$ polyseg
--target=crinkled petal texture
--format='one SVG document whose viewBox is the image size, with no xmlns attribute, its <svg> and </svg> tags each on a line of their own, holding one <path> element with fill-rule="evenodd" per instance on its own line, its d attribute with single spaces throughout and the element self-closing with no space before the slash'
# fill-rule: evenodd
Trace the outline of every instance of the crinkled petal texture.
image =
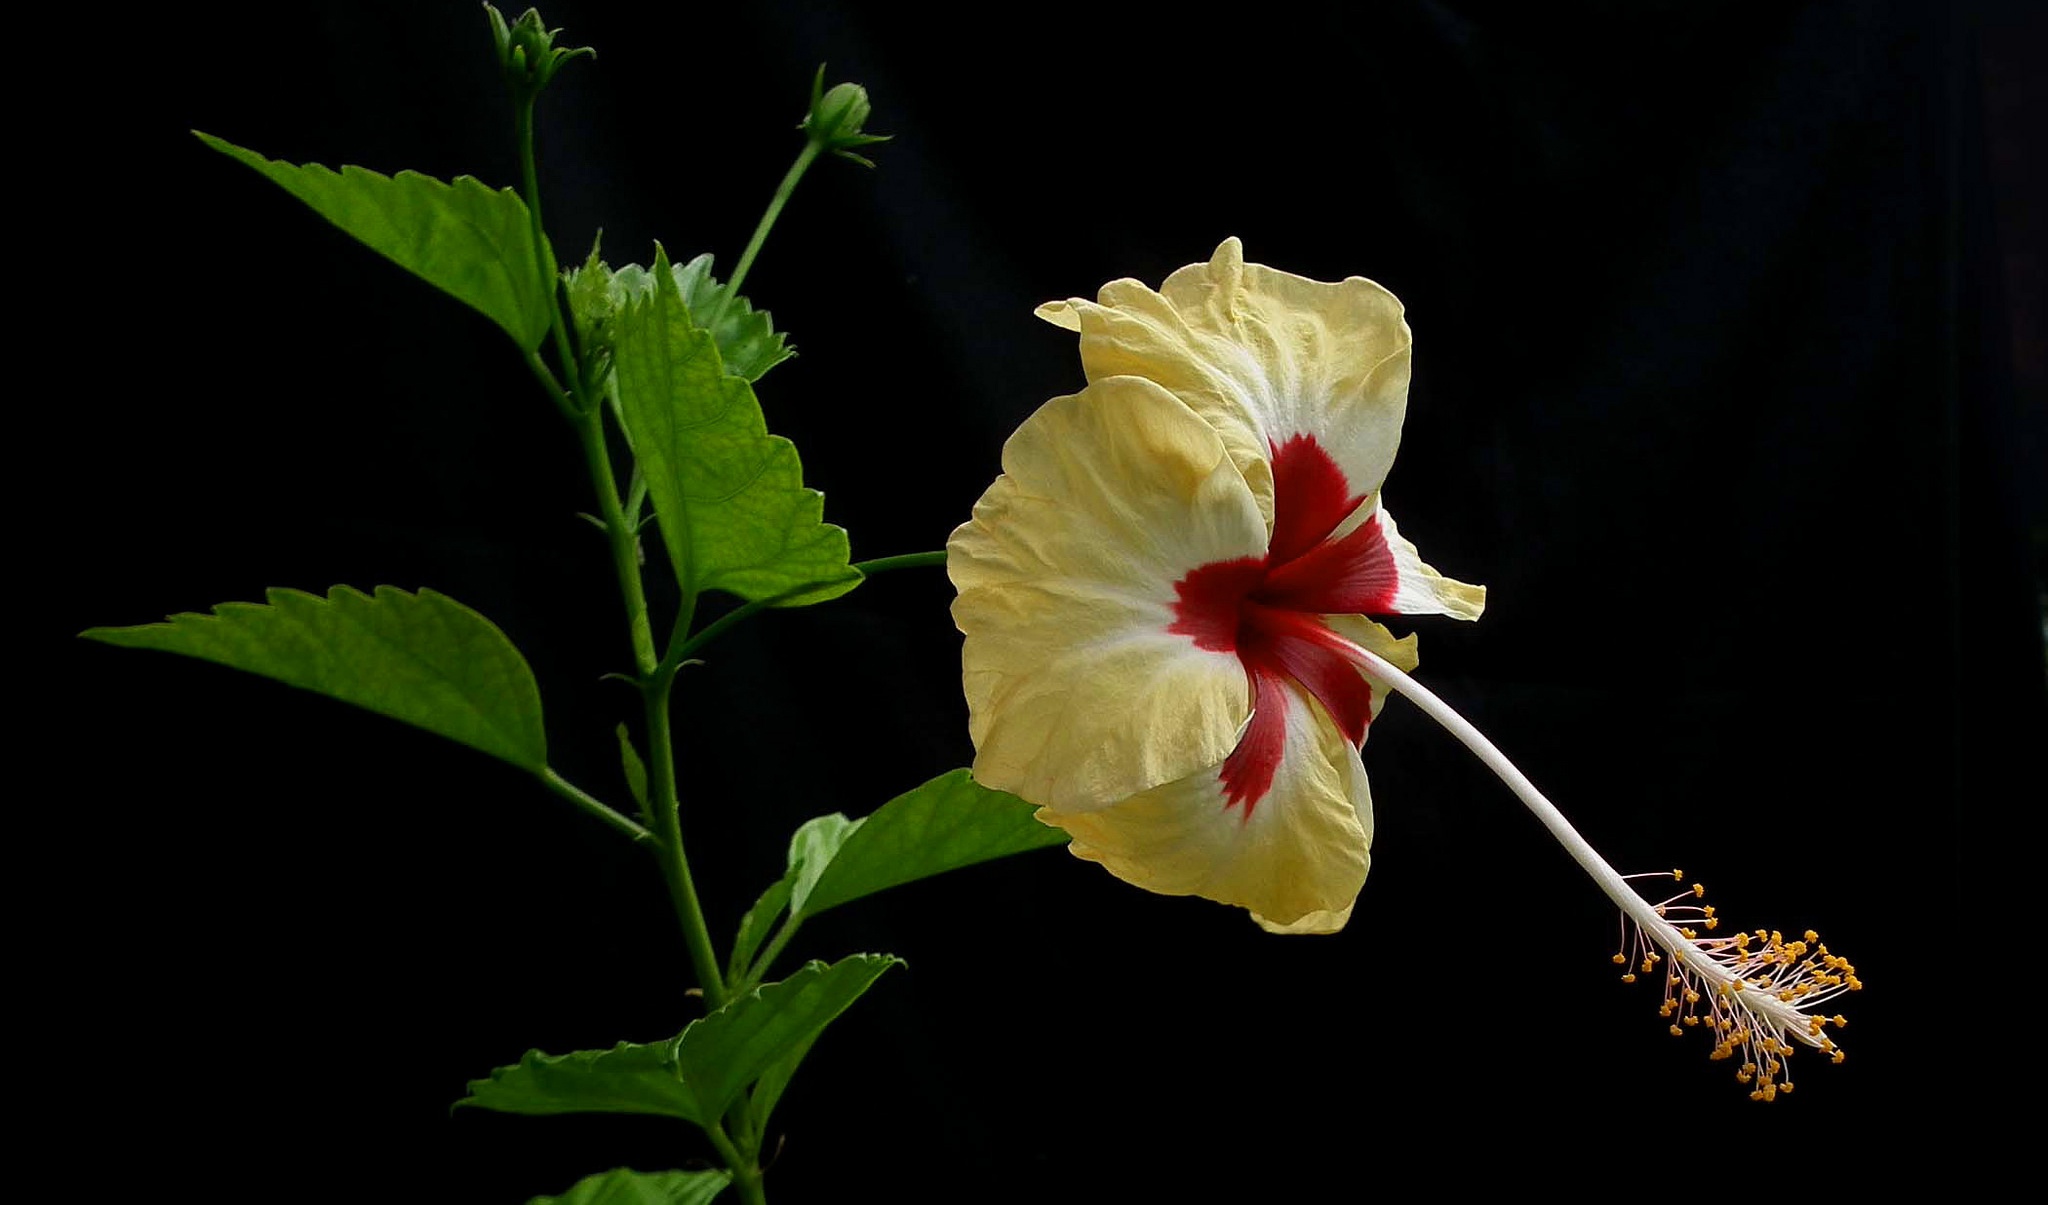
<svg viewBox="0 0 2048 1205">
<path fill-rule="evenodd" d="M 1281 933 L 1329 933 L 1344 927 L 1367 874 L 1373 826 L 1370 793 L 1358 749 L 1345 739 L 1320 704 L 1289 681 L 1259 695 L 1261 703 L 1283 709 L 1286 735 L 1270 791 L 1249 808 L 1229 803 L 1219 763 L 1107 809 L 1077 814 L 1044 807 L 1038 817 L 1073 834 L 1072 852 L 1147 890 L 1170 895 L 1196 895 L 1249 909 L 1262 928 Z M 1355 616 L 1330 616 L 1331 629 L 1407 670 L 1415 664 L 1414 637 L 1397 640 L 1381 626 Z M 1376 714 L 1388 695 L 1385 685 L 1367 675 Z"/>
<path fill-rule="evenodd" d="M 1101 809 L 1223 762 L 1251 710 L 1248 683 L 1238 659 L 1173 634 L 1175 583 L 1199 565 L 1265 554 L 1266 529 L 1256 501 L 1213 426 L 1159 384 L 1128 376 L 1093 381 L 1082 393 L 1053 399 L 1028 418 L 1004 446 L 1003 472 L 948 542 L 947 571 L 958 591 L 952 614 L 964 636 L 964 678 L 978 781 L 1067 814 Z"/>
<path fill-rule="evenodd" d="M 1132 279 L 1105 284 L 1094 303 L 1076 298 L 1040 306 L 1039 316 L 1080 334 L 1084 370 L 1091 381 L 1117 375 L 1146 376 L 1184 400 L 1219 432 L 1270 524 L 1274 514 L 1275 474 L 1271 459 L 1291 440 L 1311 438 L 1334 457 L 1354 500 L 1375 492 L 1383 482 L 1398 446 L 1410 375 L 1411 335 L 1398 300 L 1380 285 L 1359 277 L 1323 283 L 1244 261 L 1240 240 L 1231 237 L 1219 246 L 1209 262 L 1178 269 L 1155 291 Z"/>
<path fill-rule="evenodd" d="M 1410 336 L 1397 299 L 1370 280 L 1318 282 L 1245 262 L 1237 239 L 1226 240 L 1209 261 L 1175 271 L 1157 291 L 1130 279 L 1105 285 L 1094 302 L 1076 299 L 1041 306 L 1040 315 L 1079 334 L 1089 388 L 1041 407 L 1004 447 L 1004 472 L 948 543 L 978 779 L 1040 805 L 1039 818 L 1073 834 L 1072 851 L 1155 893 L 1199 895 L 1245 908 L 1270 932 L 1332 933 L 1346 924 L 1369 866 L 1373 812 L 1359 747 L 1389 688 L 1362 670 L 1356 644 L 1407 670 L 1415 664 L 1413 637 L 1399 641 L 1364 615 L 1479 616 L 1485 591 L 1438 575 L 1400 533 L 1379 496 L 1398 444 L 1409 376 Z"/>
</svg>

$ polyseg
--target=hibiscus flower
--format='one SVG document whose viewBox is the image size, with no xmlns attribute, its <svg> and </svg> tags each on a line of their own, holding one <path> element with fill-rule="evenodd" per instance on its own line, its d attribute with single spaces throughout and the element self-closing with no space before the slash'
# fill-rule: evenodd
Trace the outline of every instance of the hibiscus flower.
<svg viewBox="0 0 2048 1205">
<path fill-rule="evenodd" d="M 1714 935 L 1721 922 L 1698 882 L 1654 903 L 1629 882 L 1684 874 L 1620 875 L 1485 736 L 1414 678 L 1414 637 L 1398 639 L 1368 616 L 1479 616 L 1485 591 L 1438 575 L 1399 532 L 1380 494 L 1399 439 L 1409 378 L 1410 334 L 1394 296 L 1361 277 L 1325 284 L 1245 262 L 1234 238 L 1208 261 L 1173 272 L 1157 292 L 1131 279 L 1105 285 L 1095 302 L 1076 299 L 1041 306 L 1039 315 L 1080 335 L 1087 388 L 1041 406 L 1006 443 L 1000 475 L 947 545 L 978 780 L 1039 804 L 1039 818 L 1072 834 L 1072 852 L 1156 893 L 1198 895 L 1246 908 L 1269 931 L 1333 933 L 1346 923 L 1370 865 L 1371 803 L 1359 749 L 1389 691 L 1403 694 L 1492 768 L 1626 917 L 1620 977 L 1661 974 L 1670 1032 L 1699 1027 L 1760 1101 L 1792 1090 L 1788 1061 L 1799 1045 L 1843 1061 L 1819 1006 L 1862 985 L 1852 965 L 1808 933 L 1791 939 L 1772 929 Z"/>
<path fill-rule="evenodd" d="M 1400 533 L 1380 494 L 1400 437 L 1410 373 L 1410 333 L 1394 295 L 1362 277 L 1325 284 L 1246 262 L 1232 238 L 1209 261 L 1175 271 L 1157 292 L 1132 279 L 1109 283 L 1094 302 L 1077 299 L 1041 306 L 1040 316 L 1080 334 L 1086 389 L 1045 403 L 1006 443 L 1001 475 L 948 543 L 978 780 L 1041 805 L 1040 818 L 1073 834 L 1072 851 L 1153 892 L 1198 895 L 1247 908 L 1263 926 L 1294 932 L 1333 932 L 1345 923 L 1370 865 L 1371 801 L 1359 748 L 1388 690 L 1355 652 L 1367 648 L 1406 670 L 1415 664 L 1414 646 L 1364 616 L 1479 616 L 1485 591 L 1438 575 Z"/>
</svg>

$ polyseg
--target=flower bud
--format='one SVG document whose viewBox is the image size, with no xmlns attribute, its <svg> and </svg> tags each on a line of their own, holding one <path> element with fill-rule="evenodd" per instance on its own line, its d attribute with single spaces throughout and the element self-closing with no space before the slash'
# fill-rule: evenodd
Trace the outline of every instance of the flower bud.
<svg viewBox="0 0 2048 1205">
<path fill-rule="evenodd" d="M 485 8 L 505 77 L 515 96 L 523 101 L 537 94 L 567 60 L 584 55 L 594 56 L 594 50 L 588 47 L 556 47 L 553 40 L 562 30 L 548 30 L 537 10 L 530 8 L 509 25 L 493 4 L 485 3 Z"/>
<path fill-rule="evenodd" d="M 888 136 L 865 134 L 862 128 L 872 109 L 866 90 L 854 82 L 840 83 L 827 90 L 822 87 L 825 68 L 821 65 L 814 80 L 809 112 L 799 127 L 816 146 L 866 166 L 874 166 L 865 157 L 852 153 L 853 148 L 888 141 Z"/>
</svg>

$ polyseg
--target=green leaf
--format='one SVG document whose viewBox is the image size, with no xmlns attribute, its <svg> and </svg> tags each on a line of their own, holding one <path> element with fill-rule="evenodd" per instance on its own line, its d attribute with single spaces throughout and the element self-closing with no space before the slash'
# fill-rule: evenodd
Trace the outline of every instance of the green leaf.
<svg viewBox="0 0 2048 1205">
<path fill-rule="evenodd" d="M 712 256 L 704 254 L 671 269 L 671 275 L 693 325 L 711 332 L 726 373 L 755 383 L 769 370 L 795 354 L 783 334 L 774 330 L 768 311 L 755 311 L 750 301 L 711 275 Z M 602 262 L 595 247 L 585 264 L 564 274 L 572 312 L 585 342 L 607 338 L 619 311 L 629 303 L 653 296 L 655 276 L 635 263 L 614 270 Z"/>
<path fill-rule="evenodd" d="M 347 586 L 335 586 L 325 599 L 297 590 L 268 590 L 268 604 L 224 603 L 210 614 L 184 613 L 157 624 L 89 629 L 83 637 L 125 647 L 158 649 L 209 660 L 324 694 L 426 729 L 538 773 L 546 767 L 546 744 L 538 689 L 528 664 L 502 631 L 478 613 L 430 589 L 411 594 L 390 586 L 377 587 L 373 597 Z"/>
<path fill-rule="evenodd" d="M 517 1064 L 494 1069 L 488 1078 L 469 1082 L 468 1095 L 456 1105 L 524 1115 L 549 1115 L 573 1113 L 626 1113 L 668 1116 L 702 1125 L 717 1118 L 719 1111 L 705 1112 L 698 1107 L 698 1098 L 679 1076 L 675 1039 L 653 1044 L 620 1043 L 610 1050 L 575 1052 L 557 1057 L 529 1050 Z"/>
<path fill-rule="evenodd" d="M 849 837 L 866 822 L 851 820 L 839 812 L 816 817 L 804 823 L 792 836 L 787 857 L 788 869 L 796 875 L 789 906 L 801 914 L 819 879 L 834 860 Z"/>
<path fill-rule="evenodd" d="M 757 1129 L 764 1129 L 785 1090 L 815 1041 L 814 1037 L 802 1043 L 764 1072 L 754 1086 L 749 1096 L 749 1107 Z"/>
<path fill-rule="evenodd" d="M 544 263 L 536 262 L 529 210 L 511 189 L 494 190 L 471 177 L 457 177 L 451 184 L 407 170 L 393 177 L 350 165 L 337 172 L 319 164 L 297 165 L 274 160 L 196 130 L 201 141 L 263 174 L 362 243 L 491 318 L 525 350 L 536 349 L 549 330 L 554 303 L 550 293 L 556 273 L 552 252 L 543 245 Z"/>
<path fill-rule="evenodd" d="M 670 1171 L 646 1173 L 620 1168 L 585 1178 L 561 1196 L 531 1198 L 527 1205 L 707 1205 L 730 1183 L 730 1173 L 723 1171 Z"/>
<path fill-rule="evenodd" d="M 727 372 L 757 382 L 769 369 L 794 355 L 783 334 L 774 330 L 769 311 L 755 311 L 750 301 L 742 295 L 732 294 L 728 286 L 712 275 L 713 258 L 708 252 L 674 268 L 675 281 L 695 324 L 711 330 Z"/>
<path fill-rule="evenodd" d="M 702 1126 L 713 1125 L 750 1085 L 772 1071 L 777 1076 L 770 1095 L 778 1097 L 795 1065 L 827 1025 L 864 993 L 880 975 L 903 960 L 891 956 L 862 954 L 831 964 L 813 961 L 783 981 L 763 985 L 689 1025 L 677 1039 L 655 1044 L 620 1043 L 612 1049 L 553 1056 L 530 1050 L 517 1064 L 494 1069 L 488 1078 L 470 1082 L 468 1095 L 456 1105 L 529 1115 L 600 1112 L 651 1114 L 686 1120 Z"/>
<path fill-rule="evenodd" d="M 838 597 L 858 584 L 861 575 L 849 565 L 846 531 L 822 521 L 822 494 L 803 486 L 798 452 L 788 440 L 769 435 L 750 384 L 725 373 L 711 337 L 692 323 L 664 253 L 658 247 L 652 291 L 627 303 L 617 315 L 614 343 L 615 373 L 622 424 L 641 468 L 678 581 L 687 593 L 719 588 L 749 600 L 772 600 L 785 607 Z"/>
<path fill-rule="evenodd" d="M 743 917 L 733 950 L 731 970 L 735 979 L 750 969 L 753 957 L 794 895 L 806 896 L 845 838 L 860 822 L 850 820 L 842 814 L 835 813 L 814 818 L 802 825 L 792 837 L 788 854 L 788 869 L 783 877 L 763 892 L 752 909 Z"/>
<path fill-rule="evenodd" d="M 686 1028 L 677 1043 L 677 1058 L 683 1078 L 693 1092 L 702 1117 L 721 1117 L 747 1087 L 788 1059 L 799 1058 L 825 1027 L 865 992 L 881 974 L 903 961 L 892 955 L 852 955 L 830 965 L 813 960 L 783 981 L 766 984 L 732 1001 Z"/>
<path fill-rule="evenodd" d="M 644 816 L 649 815 L 648 790 L 648 774 L 644 763 L 633 744 L 628 728 L 623 722 L 615 729 L 620 748 L 623 769 L 630 792 Z"/>
<path fill-rule="evenodd" d="M 826 854 L 819 832 L 812 832 L 803 851 L 793 839 L 790 854 L 792 866 L 803 858 L 802 872 L 789 907 L 805 918 L 874 892 L 987 860 L 1065 843 L 1068 834 L 1034 820 L 1035 808 L 1017 797 L 977 785 L 965 768 L 944 774 L 886 803 L 869 816 L 842 829 Z M 814 820 L 798 831 L 799 840 L 819 821 Z"/>
<path fill-rule="evenodd" d="M 793 868 L 763 892 L 753 907 L 743 916 L 735 941 L 729 965 L 729 981 L 736 981 L 750 969 L 755 954 L 766 939 L 788 903 L 799 872 Z"/>
</svg>

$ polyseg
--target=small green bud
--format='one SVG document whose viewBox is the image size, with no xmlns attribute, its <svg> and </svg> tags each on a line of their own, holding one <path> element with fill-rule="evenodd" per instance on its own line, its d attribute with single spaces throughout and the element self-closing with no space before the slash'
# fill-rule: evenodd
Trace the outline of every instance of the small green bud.
<svg viewBox="0 0 2048 1205">
<path fill-rule="evenodd" d="M 524 101 L 538 94 L 566 61 L 581 56 L 596 56 L 590 47 L 556 47 L 553 42 L 561 29 L 548 30 L 536 9 L 530 8 L 509 25 L 493 5 L 485 2 L 484 7 L 491 26 L 502 70 L 516 98 Z"/>
<path fill-rule="evenodd" d="M 872 107 L 864 87 L 850 82 L 837 84 L 828 91 L 823 88 L 825 67 L 821 65 L 814 80 L 809 112 L 799 127 L 813 143 L 842 157 L 869 167 L 874 166 L 868 159 L 852 152 L 854 148 L 886 141 L 890 137 L 864 133 L 862 127 L 870 115 Z"/>
</svg>

